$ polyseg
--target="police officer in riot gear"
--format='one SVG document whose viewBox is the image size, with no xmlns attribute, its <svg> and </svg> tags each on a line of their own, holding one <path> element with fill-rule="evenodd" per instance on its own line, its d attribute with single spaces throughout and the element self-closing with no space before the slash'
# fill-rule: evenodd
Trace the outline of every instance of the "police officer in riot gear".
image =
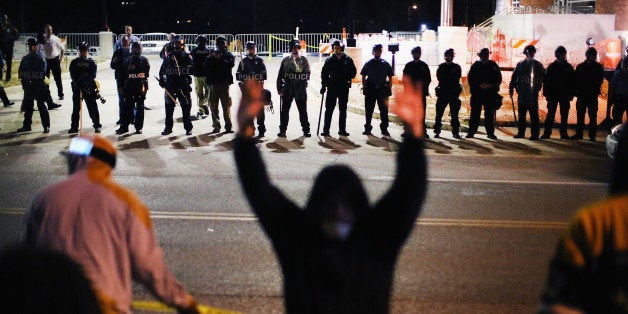
<svg viewBox="0 0 628 314">
<path fill-rule="evenodd" d="M 381 121 L 380 126 L 382 136 L 390 136 L 387 129 L 389 124 L 388 113 L 388 98 L 391 94 L 392 77 L 394 74 L 391 65 L 385 60 L 381 58 L 382 48 L 382 44 L 376 44 L 372 50 L 374 58 L 365 63 L 360 72 L 363 84 L 363 93 L 365 96 L 365 122 L 363 135 L 371 135 L 372 126 L 371 122 L 376 102 L 379 108 Z"/>
<path fill-rule="evenodd" d="M 197 47 L 190 52 L 192 59 L 192 71 L 194 78 L 195 90 L 197 97 L 199 109 L 197 115 L 198 118 L 209 115 L 209 109 L 207 105 L 210 93 L 210 87 L 206 79 L 206 71 L 203 65 L 211 52 L 211 51 L 207 46 L 207 38 L 203 35 L 198 35 L 196 38 Z"/>
<path fill-rule="evenodd" d="M 138 41 L 131 44 L 131 56 L 126 59 L 123 64 L 124 74 L 124 86 L 125 104 L 120 128 L 116 130 L 116 134 L 123 134 L 128 132 L 128 127 L 133 117 L 134 108 L 136 113 L 134 125 L 136 130 L 135 134 L 141 134 L 144 121 L 144 102 L 148 88 L 148 82 L 150 67 L 148 60 L 141 55 L 142 47 Z"/>
<path fill-rule="evenodd" d="M 478 129 L 482 110 L 484 107 L 484 124 L 488 139 L 497 139 L 494 133 L 494 122 L 496 97 L 498 94 L 502 80 L 501 72 L 497 63 L 489 59 L 490 52 L 488 48 L 482 48 L 478 53 L 480 60 L 474 62 L 469 71 L 468 76 L 468 80 L 471 96 L 470 102 L 471 110 L 469 121 L 469 129 L 465 138 L 473 138 Z"/>
<path fill-rule="evenodd" d="M 583 136 L 585 121 L 585 114 L 588 113 L 589 121 L 589 141 L 596 142 L 598 99 L 604 78 L 604 70 L 602 65 L 596 61 L 597 57 L 597 50 L 591 46 L 585 51 L 586 60 L 578 65 L 575 70 L 576 90 L 577 99 L 576 106 L 577 119 L 576 134 L 570 138 L 576 140 L 582 140 Z"/>
<path fill-rule="evenodd" d="M 129 38 L 124 34 L 120 40 L 120 47 L 114 52 L 110 63 L 110 67 L 114 70 L 114 75 L 116 82 L 118 95 L 119 113 L 119 119 L 117 124 L 121 124 L 123 115 L 123 109 L 125 106 L 124 92 L 125 72 L 123 65 L 126 59 L 131 55 L 130 46 L 130 42 Z"/>
<path fill-rule="evenodd" d="M 5 91 L 1 79 L 0 81 L 0 99 L 2 102 L 4 107 L 8 107 L 14 105 L 14 102 L 10 101 Z M 1 50 L 0 51 L 0 78 L 4 77 L 3 76 L 4 60 Z"/>
<path fill-rule="evenodd" d="M 223 36 L 216 37 L 216 49 L 211 51 L 210 55 L 207 59 L 205 64 L 207 76 L 207 80 L 210 87 L 209 103 L 212 119 L 212 124 L 213 128 L 212 133 L 216 133 L 220 132 L 219 101 L 222 108 L 226 133 L 232 133 L 231 109 L 232 101 L 229 92 L 229 88 L 233 81 L 232 69 L 235 64 L 235 57 L 227 50 L 227 39 Z"/>
<path fill-rule="evenodd" d="M 277 79 L 277 89 L 278 93 L 282 98 L 282 107 L 280 113 L 280 127 L 277 136 L 282 137 L 286 137 L 286 132 L 289 120 L 289 113 L 293 99 L 295 100 L 297 107 L 304 137 L 310 137 L 310 126 L 307 114 L 307 82 L 310 77 L 310 68 L 306 57 L 298 55 L 301 48 L 299 40 L 291 40 L 289 47 L 291 55 L 283 59 L 281 63 Z"/>
<path fill-rule="evenodd" d="M 172 53 L 167 54 L 161 66 L 159 74 L 160 80 L 160 86 L 165 88 L 165 105 L 166 109 L 165 128 L 161 135 L 167 135 L 172 133 L 174 108 L 177 100 L 181 107 L 183 116 L 183 122 L 186 135 L 191 135 L 193 127 L 190 117 L 191 105 L 191 101 L 190 97 L 192 80 L 190 75 L 192 74 L 191 61 L 190 55 L 184 51 L 184 39 L 180 36 L 174 36 L 172 44 L 174 49 Z"/>
<path fill-rule="evenodd" d="M 445 62 L 441 63 L 438 67 L 436 75 L 439 82 L 436 88 L 436 94 L 437 98 L 436 105 L 436 115 L 434 127 L 435 138 L 439 138 L 442 125 L 441 121 L 446 107 L 449 103 L 450 109 L 450 122 L 452 129 L 452 137 L 460 139 L 459 130 L 460 124 L 458 114 L 461 107 L 461 102 L 459 98 L 462 88 L 460 84 L 461 72 L 461 67 L 452 61 L 455 54 L 453 49 L 449 49 L 444 52 Z"/>
<path fill-rule="evenodd" d="M 427 64 L 420 59 L 422 54 L 422 50 L 420 46 L 415 46 L 411 51 L 412 57 L 414 59 L 406 64 L 403 70 L 403 75 L 411 80 L 412 84 L 416 85 L 420 82 L 423 86 L 422 93 L 423 108 L 425 112 L 427 102 L 426 98 L 429 94 L 429 86 L 431 82 L 431 73 Z M 421 121 L 424 129 L 424 135 L 426 139 L 429 139 L 429 135 L 427 134 L 427 130 L 425 120 Z M 406 136 L 405 131 L 402 135 L 402 138 Z M 391 86 L 390 82 L 388 85 Z"/>
<path fill-rule="evenodd" d="M 540 128 L 539 123 L 538 100 L 538 95 L 542 87 L 545 71 L 543 65 L 538 61 L 534 59 L 536 53 L 536 49 L 534 45 L 529 45 L 524 48 L 523 54 L 527 57 L 518 63 L 513 72 L 509 88 L 509 93 L 512 98 L 515 88 L 518 95 L 517 101 L 518 105 L 518 131 L 513 138 L 524 138 L 526 127 L 526 116 L 529 111 L 530 117 L 530 123 L 531 135 L 529 139 L 533 141 L 539 139 Z"/>
<path fill-rule="evenodd" d="M 320 135 L 329 136 L 330 126 L 334 109 L 336 105 L 336 100 L 338 100 L 339 116 L 339 130 L 338 134 L 341 136 L 350 136 L 346 129 L 346 120 L 348 96 L 351 85 L 351 80 L 355 77 L 357 70 L 352 59 L 343 52 L 344 48 L 338 40 L 332 43 L 333 54 L 326 59 L 321 72 L 322 85 L 321 94 L 324 94 L 327 90 L 327 98 L 325 104 L 325 114 L 323 131 Z"/>
<path fill-rule="evenodd" d="M 81 100 L 84 100 L 90 117 L 92 121 L 95 133 L 100 133 L 101 129 L 100 119 L 96 99 L 99 97 L 95 81 L 97 69 L 96 64 L 93 59 L 89 58 L 89 44 L 86 42 L 81 42 L 78 46 L 79 56 L 70 62 L 69 70 L 72 81 L 71 85 L 73 94 L 73 110 L 71 118 L 71 125 L 69 133 L 78 133 L 79 122 L 81 106 Z"/>
<path fill-rule="evenodd" d="M 31 37 L 27 40 L 28 54 L 23 57 L 20 63 L 18 73 L 24 92 L 24 98 L 22 104 L 22 109 L 24 112 L 24 117 L 23 126 L 16 132 L 24 132 L 31 131 L 32 117 L 34 109 L 34 101 L 37 101 L 37 105 L 41 120 L 44 129 L 43 133 L 49 133 L 50 129 L 50 123 L 49 114 L 44 102 L 45 102 L 47 88 L 44 81 L 46 68 L 46 63 L 43 57 L 37 53 L 38 47 L 37 39 Z"/>
<path fill-rule="evenodd" d="M 267 78 L 267 73 L 265 65 L 262 59 L 256 55 L 256 45 L 254 41 L 250 41 L 245 44 L 247 55 L 243 57 L 237 68 L 236 74 L 236 78 L 239 82 L 243 97 L 248 97 L 248 92 L 245 87 L 247 83 L 251 81 L 255 82 L 263 87 L 264 82 Z M 258 138 L 264 137 L 266 129 L 265 124 L 265 115 L 264 110 L 260 110 L 256 118 L 258 126 Z M 254 124 L 252 120 L 250 124 Z"/>
<path fill-rule="evenodd" d="M 573 67 L 567 60 L 567 51 L 565 47 L 560 46 L 555 49 L 556 60 L 548 66 L 543 85 L 543 94 L 547 100 L 547 107 L 548 111 L 544 125 L 544 132 L 540 139 L 549 139 L 551 135 L 556 113 L 557 107 L 560 106 L 560 111 L 561 121 L 559 133 L 561 139 L 569 139 L 567 132 L 570 103 L 574 96 L 574 78 L 575 72 Z"/>
</svg>

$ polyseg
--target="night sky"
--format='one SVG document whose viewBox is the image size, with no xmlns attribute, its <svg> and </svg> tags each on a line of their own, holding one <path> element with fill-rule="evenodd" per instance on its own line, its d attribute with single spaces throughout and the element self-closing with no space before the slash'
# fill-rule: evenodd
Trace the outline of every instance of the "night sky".
<svg viewBox="0 0 628 314">
<path fill-rule="evenodd" d="M 133 24 L 135 33 L 154 32 L 199 33 L 228 33 L 233 34 L 256 33 L 293 33 L 298 25 L 301 33 L 340 32 L 343 26 L 349 30 L 355 20 L 355 33 L 390 31 L 417 31 L 420 24 L 426 23 L 432 30 L 438 26 L 440 17 L 440 1 L 434 0 L 412 1 L 382 0 L 353 0 L 349 1 L 331 0 L 306 1 L 284 0 L 131 0 L 71 0 L 53 1 L 31 0 L 0 0 L 0 13 L 7 14 L 15 26 L 22 32 L 38 32 L 46 22 L 52 24 L 56 32 L 96 32 L 105 29 L 103 6 L 107 6 L 108 25 L 113 32 L 122 33 L 124 24 Z M 494 10 L 494 0 L 454 0 L 454 26 L 477 24 L 490 17 Z M 410 9 L 414 3 L 418 6 L 418 10 Z M 124 2 L 133 4 L 124 6 Z"/>
</svg>

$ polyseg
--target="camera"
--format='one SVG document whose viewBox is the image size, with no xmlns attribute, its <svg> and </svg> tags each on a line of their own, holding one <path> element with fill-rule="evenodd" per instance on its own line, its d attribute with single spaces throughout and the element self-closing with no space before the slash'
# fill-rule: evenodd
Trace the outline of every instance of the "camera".
<svg viewBox="0 0 628 314">
<path fill-rule="evenodd" d="M 399 51 L 399 44 L 397 43 L 393 43 L 395 44 L 388 44 L 388 51 L 394 53 L 398 51 Z"/>
</svg>

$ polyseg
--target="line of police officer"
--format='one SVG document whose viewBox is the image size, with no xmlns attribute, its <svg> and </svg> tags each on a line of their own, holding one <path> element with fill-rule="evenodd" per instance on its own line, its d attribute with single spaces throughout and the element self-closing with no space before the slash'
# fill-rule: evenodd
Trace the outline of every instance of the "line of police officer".
<svg viewBox="0 0 628 314">
<path fill-rule="evenodd" d="M 561 113 L 560 139 L 583 139 L 585 112 L 589 114 L 589 140 L 595 141 L 597 126 L 597 99 L 603 79 L 603 68 L 596 60 L 597 52 L 592 46 L 586 53 L 587 59 L 575 69 L 566 61 L 566 49 L 560 45 L 555 52 L 556 60 L 545 70 L 540 62 L 534 59 L 536 48 L 530 44 L 523 51 L 527 58 L 518 63 L 513 72 L 509 88 L 511 99 L 516 89 L 518 96 L 518 131 L 514 138 L 524 138 L 526 126 L 526 114 L 530 114 L 531 140 L 550 138 L 558 105 Z M 172 134 L 174 109 L 177 104 L 182 108 L 184 129 L 187 135 L 192 134 L 191 109 L 191 83 L 194 76 L 199 108 L 198 118 L 212 112 L 212 134 L 220 131 L 219 106 L 221 102 L 226 133 L 232 133 L 229 87 L 233 82 L 232 70 L 235 58 L 227 49 L 226 37 L 221 36 L 216 39 L 216 49 L 208 49 L 206 36 L 199 35 L 196 40 L 198 46 L 188 54 L 184 48 L 184 38 L 175 35 L 164 49 L 158 80 L 165 93 L 166 119 L 162 135 Z M 141 55 L 141 44 L 134 42 L 129 53 L 128 40 L 122 39 L 120 48 L 114 52 L 110 66 L 116 71 L 120 108 L 117 134 L 127 133 L 129 124 L 134 124 L 137 135 L 142 133 L 145 95 L 147 91 L 150 66 L 147 59 Z M 282 59 L 276 83 L 277 92 L 281 98 L 279 136 L 285 138 L 292 100 L 296 103 L 304 137 L 311 137 L 307 108 L 307 83 L 310 78 L 310 68 L 307 58 L 298 54 L 302 46 L 297 39 L 289 43 L 290 55 Z M 468 77 L 471 94 L 471 111 L 467 138 L 473 138 L 479 125 L 482 107 L 485 112 L 485 126 L 488 139 L 497 139 L 494 133 L 495 112 L 502 101 L 498 93 L 502 78 L 498 65 L 489 59 L 489 50 L 483 47 L 477 55 L 481 58 L 471 66 Z M 346 127 L 346 114 L 349 89 L 357 71 L 353 60 L 344 53 L 344 47 L 338 40 L 332 44 L 333 54 L 326 59 L 321 72 L 321 94 L 327 93 L 326 107 L 322 136 L 329 136 L 331 120 L 337 101 L 339 109 L 339 136 L 349 136 Z M 376 102 L 380 112 L 380 128 L 382 136 L 388 136 L 388 98 L 391 94 L 393 69 L 382 57 L 382 44 L 373 46 L 373 58 L 365 63 L 361 71 L 366 115 L 363 135 L 371 135 L 371 121 Z M 73 111 L 69 133 L 77 133 L 81 99 L 85 100 L 96 133 L 100 132 L 101 127 L 96 99 L 100 98 L 95 80 L 97 66 L 88 55 L 88 44 L 84 41 L 78 45 L 79 55 L 70 65 L 73 95 Z M 453 138 L 460 138 L 458 114 L 461 106 L 459 96 L 462 91 L 460 66 L 453 62 L 454 54 L 453 48 L 444 52 L 445 61 L 439 65 L 437 71 L 435 137 L 440 137 L 443 113 L 449 104 Z M 44 97 L 43 80 L 38 74 L 42 69 L 41 58 L 31 51 L 22 61 L 20 73 L 25 93 L 23 109 L 26 113 L 23 125 L 17 132 L 29 131 L 35 99 L 39 106 Z M 235 73 L 241 89 L 250 79 L 262 85 L 267 78 L 264 61 L 256 55 L 256 44 L 248 41 L 245 45 L 247 53 L 241 60 Z M 423 91 L 423 103 L 425 107 L 431 81 L 430 69 L 421 59 L 421 47 L 414 47 L 411 52 L 414 59 L 406 65 L 402 73 L 415 84 L 421 84 Z M 576 135 L 567 136 L 567 121 L 570 100 L 578 95 Z M 543 86 L 543 95 L 548 99 L 548 114 L 545 122 L 543 135 L 539 137 L 538 94 Z M 263 137 L 266 131 L 264 110 L 257 118 L 259 137 Z M 46 110 L 40 110 L 45 133 L 49 132 L 50 122 Z M 36 43 L 36 39 L 28 39 L 29 51 Z"/>
</svg>

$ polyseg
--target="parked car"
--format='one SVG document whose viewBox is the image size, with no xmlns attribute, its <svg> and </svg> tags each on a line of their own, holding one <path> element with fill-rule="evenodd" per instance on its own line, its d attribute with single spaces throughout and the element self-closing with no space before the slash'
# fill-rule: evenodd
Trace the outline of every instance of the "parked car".
<svg viewBox="0 0 628 314">
<path fill-rule="evenodd" d="M 615 158 L 617 150 L 617 146 L 619 138 L 620 135 L 623 130 L 623 125 L 621 124 L 616 126 L 611 129 L 611 134 L 608 135 L 606 139 L 606 146 L 608 155 L 612 158 Z"/>
<path fill-rule="evenodd" d="M 143 54 L 159 54 L 163 47 L 169 42 L 168 38 L 168 34 L 164 33 L 147 33 L 139 37 L 143 50 Z"/>
</svg>

